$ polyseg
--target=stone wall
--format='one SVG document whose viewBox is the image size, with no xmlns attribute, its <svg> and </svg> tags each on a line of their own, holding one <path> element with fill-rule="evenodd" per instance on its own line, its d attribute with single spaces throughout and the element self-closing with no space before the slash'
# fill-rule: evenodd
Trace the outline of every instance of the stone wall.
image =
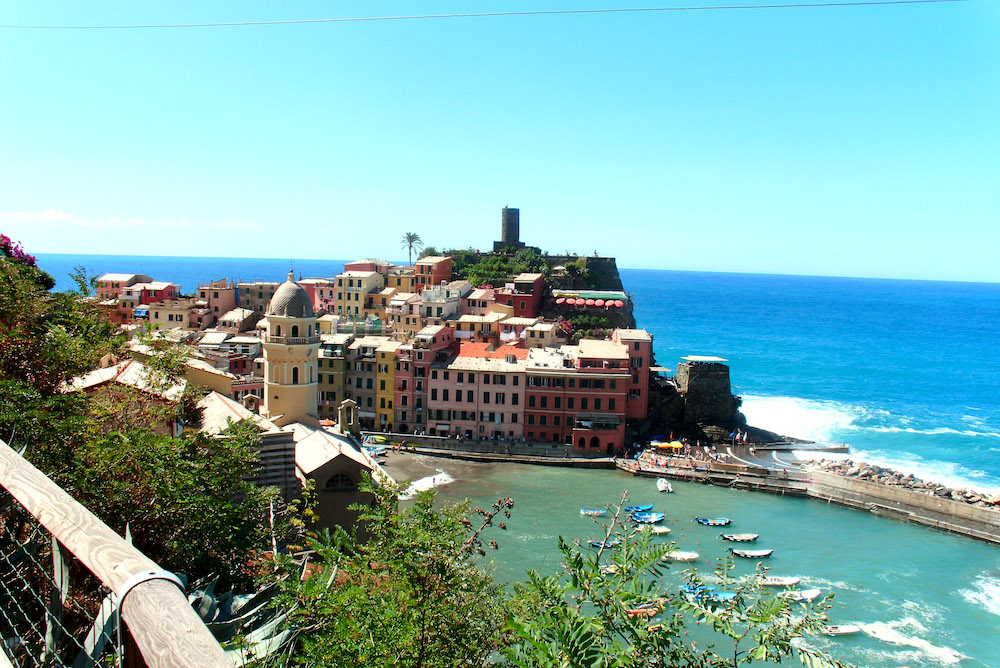
<svg viewBox="0 0 1000 668">
<path fill-rule="evenodd" d="M 732 394 L 728 366 L 720 363 L 682 362 L 677 365 L 676 380 L 679 392 L 684 396 L 685 403 L 683 420 L 687 423 L 708 423 L 723 426 L 733 424 L 737 414 L 736 401 Z"/>
</svg>

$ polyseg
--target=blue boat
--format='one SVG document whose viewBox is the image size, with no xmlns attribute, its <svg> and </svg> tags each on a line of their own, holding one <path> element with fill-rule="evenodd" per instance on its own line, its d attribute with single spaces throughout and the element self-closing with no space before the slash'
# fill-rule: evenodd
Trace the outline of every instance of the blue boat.
<svg viewBox="0 0 1000 668">
<path fill-rule="evenodd" d="M 601 548 L 615 548 L 620 544 L 620 540 L 614 539 L 606 542 L 595 540 L 589 540 L 587 544 L 591 547 L 600 549 Z"/>
<path fill-rule="evenodd" d="M 725 526 L 731 524 L 733 520 L 730 518 L 703 518 L 697 517 L 693 519 L 701 525 L 710 526 Z"/>
<path fill-rule="evenodd" d="M 688 595 L 698 595 L 705 594 L 714 590 L 714 587 L 710 585 L 698 584 L 686 584 L 681 587 L 681 592 Z"/>
<path fill-rule="evenodd" d="M 722 603 L 733 600 L 736 596 L 735 592 L 719 592 L 709 591 L 711 592 L 706 592 L 696 595 L 697 599 Z"/>
<path fill-rule="evenodd" d="M 607 511 L 603 509 L 581 508 L 580 513 L 587 516 L 600 516 L 604 515 Z"/>
<path fill-rule="evenodd" d="M 648 524 L 655 524 L 663 521 L 665 517 L 665 513 L 643 512 L 638 513 L 633 513 L 630 518 L 637 523 Z"/>
<path fill-rule="evenodd" d="M 626 506 L 622 508 L 625 512 L 630 514 L 635 513 L 639 513 L 652 511 L 654 504 L 647 504 L 649 505 Z"/>
</svg>

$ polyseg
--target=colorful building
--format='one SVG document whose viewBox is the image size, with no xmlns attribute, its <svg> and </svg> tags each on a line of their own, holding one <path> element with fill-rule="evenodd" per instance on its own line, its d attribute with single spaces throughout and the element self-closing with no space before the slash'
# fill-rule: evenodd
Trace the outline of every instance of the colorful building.
<svg viewBox="0 0 1000 668">
<path fill-rule="evenodd" d="M 447 256 L 429 256 L 418 259 L 416 263 L 415 278 L 415 288 L 422 290 L 427 287 L 431 287 L 445 283 L 450 282 L 452 277 L 452 258 Z"/>
</svg>

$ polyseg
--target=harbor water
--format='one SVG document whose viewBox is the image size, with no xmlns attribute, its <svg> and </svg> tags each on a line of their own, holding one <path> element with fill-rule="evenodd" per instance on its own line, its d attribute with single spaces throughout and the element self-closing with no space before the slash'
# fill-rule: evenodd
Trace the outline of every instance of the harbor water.
<svg viewBox="0 0 1000 668">
<path fill-rule="evenodd" d="M 657 363 L 672 369 L 685 354 L 716 355 L 728 359 L 735 392 L 743 397 L 743 411 L 751 424 L 799 438 L 850 444 L 854 457 L 955 486 L 1000 493 L 1000 360 L 995 352 L 1000 313 L 1000 285 L 870 279 L 779 276 L 622 269 L 624 289 L 632 294 L 638 326 L 652 332 Z M 512 465 L 472 465 L 434 460 L 444 474 L 435 479 L 444 498 L 472 497 L 480 505 L 508 495 L 517 502 L 508 535 L 499 537 L 498 574 L 506 580 L 520 579 L 527 567 L 549 571 L 557 568 L 556 535 L 582 539 L 593 533 L 592 523 L 578 514 L 581 506 L 604 506 L 626 489 L 635 503 L 655 502 L 668 516 L 681 549 L 695 549 L 711 560 L 724 552 L 716 530 L 692 524 L 692 516 L 722 515 L 734 517 L 733 531 L 760 533 L 759 547 L 776 550 L 768 562 L 775 574 L 801 576 L 804 584 L 836 594 L 832 622 L 860 624 L 862 635 L 815 641 L 839 658 L 875 668 L 906 666 L 1000 666 L 1000 550 L 986 544 L 814 501 L 678 483 L 674 494 L 657 494 L 653 481 L 615 471 L 554 469 Z M 69 270 L 80 264 L 93 272 L 137 272 L 180 283 L 184 291 L 192 292 L 198 283 L 224 277 L 279 281 L 288 273 L 289 260 L 40 255 L 38 263 L 67 288 Z M 343 261 L 295 260 L 295 274 L 331 277 L 342 269 Z"/>
</svg>

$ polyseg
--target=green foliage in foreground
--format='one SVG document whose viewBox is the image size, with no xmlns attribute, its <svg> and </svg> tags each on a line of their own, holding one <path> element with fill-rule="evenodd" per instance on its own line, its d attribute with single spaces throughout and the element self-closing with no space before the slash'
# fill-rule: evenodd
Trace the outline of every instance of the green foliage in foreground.
<svg viewBox="0 0 1000 668">
<path fill-rule="evenodd" d="M 313 557 L 306 563 L 281 561 L 281 607 L 298 634 L 298 646 L 287 666 L 374 665 L 399 668 L 497 666 L 528 668 L 720 668 L 760 662 L 776 664 L 793 655 L 814 668 L 845 666 L 820 655 L 802 640 L 825 625 L 828 601 L 803 606 L 781 598 L 763 587 L 764 568 L 745 578 L 732 578 L 733 560 L 722 560 L 710 580 L 717 589 L 737 594 L 733 601 L 720 604 L 663 591 L 662 578 L 668 567 L 664 558 L 675 546 L 653 539 L 649 531 L 626 528 L 619 506 L 602 533 L 606 540 L 620 540 L 619 548 L 592 550 L 560 538 L 561 570 L 549 576 L 530 571 L 527 580 L 516 585 L 513 597 L 507 597 L 474 555 L 485 552 L 482 533 L 492 525 L 504 529 L 498 514 L 509 516 L 510 500 L 505 498 L 487 510 L 477 509 L 473 525 L 467 504 L 435 506 L 433 492 L 423 492 L 409 508 L 397 509 L 395 487 L 369 488 L 376 500 L 363 514 L 372 539 L 364 543 L 341 531 L 310 540 Z M 688 635 L 696 622 L 709 625 L 714 646 L 702 647 Z M 699 573 L 685 570 L 689 585 L 703 584 Z"/>
<path fill-rule="evenodd" d="M 37 270 L 0 256 L 0 438 L 20 450 L 36 466 L 112 528 L 123 534 L 128 525 L 138 548 L 163 567 L 197 578 L 212 574 L 222 575 L 223 582 L 246 586 L 252 581 L 249 571 L 257 552 L 270 546 L 269 504 L 275 497 L 274 490 L 259 488 L 245 481 L 259 466 L 255 452 L 259 437 L 252 425 L 234 427 L 223 439 L 213 439 L 191 430 L 176 438 L 165 434 L 176 415 L 191 416 L 195 393 L 185 394 L 181 403 L 163 402 L 138 389 L 114 385 L 93 395 L 64 391 L 64 382 L 95 368 L 104 354 L 122 354 L 124 337 L 93 300 L 85 298 L 92 282 L 83 273 L 77 276 L 78 291 L 50 294 L 37 279 Z M 169 354 L 152 362 L 152 384 L 172 382 L 178 370 L 178 358 Z"/>
<path fill-rule="evenodd" d="M 298 649 L 289 666 L 390 666 L 434 667 L 483 665 L 497 647 L 505 609 L 502 589 L 476 559 L 486 551 L 480 534 L 487 525 L 504 526 L 498 515 L 509 517 L 512 500 L 500 500 L 489 510 L 477 509 L 478 528 L 469 519 L 468 503 L 435 507 L 432 492 L 419 493 L 413 505 L 402 512 L 397 511 L 397 488 L 391 485 L 373 486 L 369 480 L 364 490 L 374 495 L 372 505 L 358 507 L 368 540 L 362 540 L 341 530 L 308 540 L 313 555 L 304 567 L 287 560 L 279 562 L 283 578 L 282 602 L 299 634 Z"/>
</svg>

